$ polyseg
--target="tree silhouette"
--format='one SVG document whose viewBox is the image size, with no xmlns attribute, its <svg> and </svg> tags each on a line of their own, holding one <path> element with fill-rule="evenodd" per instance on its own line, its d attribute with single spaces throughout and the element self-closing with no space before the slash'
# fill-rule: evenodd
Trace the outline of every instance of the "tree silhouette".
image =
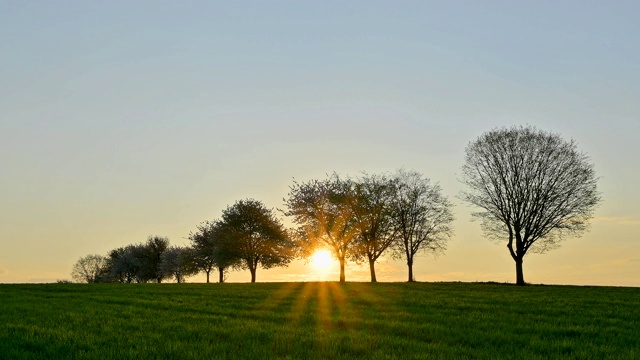
<svg viewBox="0 0 640 360">
<path fill-rule="evenodd" d="M 358 234 L 354 245 L 353 257 L 356 261 L 365 260 L 369 263 L 371 282 L 376 282 L 375 262 L 396 240 L 397 229 L 392 218 L 393 212 L 393 200 L 397 185 L 394 179 L 385 175 L 371 175 L 365 174 L 359 178 L 350 182 L 349 190 L 350 194 L 344 198 L 355 221 L 353 225 Z"/>
<path fill-rule="evenodd" d="M 451 210 L 452 205 L 446 197 L 442 195 L 439 185 L 430 183 L 429 179 L 425 178 L 419 173 L 400 170 L 395 177 L 396 180 L 392 203 L 392 217 L 396 231 L 397 242 L 394 247 L 394 256 L 405 260 L 408 267 L 408 282 L 414 282 L 413 268 L 415 257 L 419 252 L 429 252 L 436 254 L 443 252 L 446 247 L 446 243 L 452 234 L 451 223 L 454 219 Z"/>
<path fill-rule="evenodd" d="M 292 217 L 293 221 L 298 227 L 295 232 L 298 246 L 303 254 L 308 255 L 318 247 L 327 247 L 338 260 L 340 264 L 340 282 L 345 282 L 345 264 L 347 258 L 353 256 L 354 251 L 353 244 L 358 235 L 358 230 L 355 226 L 355 220 L 347 199 L 351 194 L 348 182 L 341 179 L 335 174 L 322 181 L 316 180 L 300 183 L 295 182 L 290 188 L 288 198 L 284 200 L 288 209 L 285 214 Z"/>
<path fill-rule="evenodd" d="M 73 266 L 71 275 L 74 280 L 78 282 L 93 283 L 99 282 L 102 277 L 106 275 L 108 271 L 107 269 L 108 263 L 106 258 L 100 255 L 87 255 L 87 256 L 80 258 Z"/>
<path fill-rule="evenodd" d="M 225 245 L 224 250 L 231 259 L 236 258 L 241 260 L 235 266 L 250 270 L 252 283 L 256 282 L 256 273 L 258 266 L 266 269 L 278 266 L 287 266 L 294 257 L 294 246 L 282 224 L 275 217 L 272 210 L 266 208 L 264 204 L 256 200 L 249 199 L 238 201 L 232 206 L 223 211 L 222 218 L 216 225 L 216 235 L 221 237 L 222 241 Z"/>
<path fill-rule="evenodd" d="M 144 244 L 141 262 L 140 277 L 145 281 L 155 280 L 157 283 L 161 283 L 166 276 L 163 272 L 160 267 L 162 256 L 167 250 L 169 246 L 169 238 L 159 236 L 155 236 L 149 236 L 146 243 Z"/>
<path fill-rule="evenodd" d="M 197 231 L 190 233 L 189 237 L 192 249 L 191 255 L 193 264 L 200 270 L 206 273 L 206 282 L 210 283 L 210 273 L 213 268 L 217 268 L 219 273 L 219 282 L 224 282 L 225 278 L 225 272 L 239 261 L 233 250 L 228 248 L 230 244 L 225 243 L 225 238 L 222 232 L 221 223 L 208 221 L 200 224 Z"/>
<path fill-rule="evenodd" d="M 198 270 L 194 265 L 193 260 L 192 262 L 193 257 L 191 253 L 193 249 L 185 247 L 171 246 L 162 254 L 161 258 L 160 269 L 165 278 L 174 278 L 177 283 L 184 283 L 186 277 L 196 274 Z"/>
<path fill-rule="evenodd" d="M 514 127 L 493 130 L 484 134 L 466 147 L 466 162 L 462 168 L 463 180 L 470 190 L 462 193 L 463 199 L 480 208 L 473 216 L 481 220 L 483 229 L 489 237 L 500 240 L 506 239 L 509 251 L 516 264 L 516 283 L 524 286 L 523 258 L 529 251 L 543 253 L 558 246 L 560 241 L 569 235 L 579 235 L 586 229 L 595 207 L 600 200 L 596 187 L 597 180 L 593 166 L 586 155 L 578 151 L 575 141 L 565 141 L 558 134 L 549 133 L 530 127 Z"/>
<path fill-rule="evenodd" d="M 110 251 L 108 255 L 109 268 L 112 279 L 115 281 L 123 283 L 130 283 L 134 281 L 140 282 L 141 280 L 139 276 L 141 264 L 141 255 L 143 252 L 142 245 L 128 245 L 128 246 L 115 249 Z"/>
</svg>

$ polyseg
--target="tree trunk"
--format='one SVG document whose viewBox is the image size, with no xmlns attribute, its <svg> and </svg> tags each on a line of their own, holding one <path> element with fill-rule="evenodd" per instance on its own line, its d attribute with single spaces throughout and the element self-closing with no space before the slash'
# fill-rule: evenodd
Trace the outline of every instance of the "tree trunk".
<svg viewBox="0 0 640 360">
<path fill-rule="evenodd" d="M 413 269 L 413 261 L 409 261 L 407 262 L 408 268 L 408 282 L 414 282 Z"/>
<path fill-rule="evenodd" d="M 224 268 L 218 268 L 219 272 L 219 282 L 222 283 L 224 282 Z"/>
<path fill-rule="evenodd" d="M 209 271 L 205 271 L 206 275 L 206 283 L 210 283 L 210 269 Z"/>
<path fill-rule="evenodd" d="M 523 261 L 520 257 L 520 259 L 515 259 L 516 265 L 516 285 L 520 285 L 521 286 L 526 284 L 524 280 L 523 272 L 523 268 L 522 263 L 523 265 Z"/>
<path fill-rule="evenodd" d="M 345 274 L 345 259 L 339 259 L 340 265 L 340 282 L 343 283 L 346 281 Z"/>
<path fill-rule="evenodd" d="M 371 259 L 369 259 L 369 263 L 371 279 L 371 282 L 375 283 L 377 280 L 375 270 L 375 260 Z"/>
<path fill-rule="evenodd" d="M 251 276 L 251 283 L 255 283 L 256 281 L 256 268 L 252 268 L 251 270 L 250 268 Z"/>
</svg>

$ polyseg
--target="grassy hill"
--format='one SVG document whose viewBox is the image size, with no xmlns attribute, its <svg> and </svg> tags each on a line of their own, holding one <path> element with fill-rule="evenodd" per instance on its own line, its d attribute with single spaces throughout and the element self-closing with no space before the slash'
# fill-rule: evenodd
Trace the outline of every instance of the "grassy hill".
<svg viewBox="0 0 640 360">
<path fill-rule="evenodd" d="M 640 288 L 549 286 L 520 287 L 497 284 L 441 283 L 258 283 L 247 284 L 96 284 L 0 285 L 0 359 L 182 359 L 221 358 L 256 359 L 267 358 L 316 359 L 355 358 L 425 359 L 566 358 L 593 359 L 612 358 L 640 359 Z"/>
</svg>

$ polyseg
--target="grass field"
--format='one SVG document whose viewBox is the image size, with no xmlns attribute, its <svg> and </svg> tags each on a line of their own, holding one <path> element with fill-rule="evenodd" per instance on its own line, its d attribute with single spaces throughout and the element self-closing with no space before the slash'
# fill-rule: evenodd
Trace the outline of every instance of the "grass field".
<svg viewBox="0 0 640 360">
<path fill-rule="evenodd" d="M 286 358 L 295 359 L 376 358 L 421 359 L 427 358 L 466 359 L 525 358 L 640 359 L 640 288 L 548 286 L 519 287 L 497 284 L 439 283 L 263 283 L 251 284 L 84 284 L 0 285 L 0 359 L 119 359 Z"/>
</svg>

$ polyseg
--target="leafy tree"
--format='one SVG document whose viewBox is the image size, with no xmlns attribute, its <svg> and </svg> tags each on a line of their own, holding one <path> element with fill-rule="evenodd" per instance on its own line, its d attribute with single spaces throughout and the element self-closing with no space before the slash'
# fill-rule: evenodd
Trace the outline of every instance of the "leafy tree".
<svg viewBox="0 0 640 360">
<path fill-rule="evenodd" d="M 182 283 L 185 281 L 185 277 L 195 275 L 199 270 L 193 265 L 191 252 L 194 251 L 190 248 L 185 247 L 171 246 L 163 252 L 160 265 L 160 269 L 166 278 L 174 278 L 177 283 Z"/>
<path fill-rule="evenodd" d="M 443 252 L 452 232 L 451 223 L 454 219 L 451 210 L 452 205 L 442 193 L 439 185 L 430 183 L 429 179 L 414 171 L 408 172 L 401 170 L 397 172 L 392 203 L 392 217 L 396 231 L 397 241 L 394 246 L 394 256 L 405 260 L 408 267 L 408 282 L 414 282 L 413 267 L 416 255 L 421 252 L 429 252 L 435 254 Z"/>
<path fill-rule="evenodd" d="M 256 282 L 256 273 L 258 266 L 266 269 L 278 266 L 287 266 L 294 257 L 294 246 L 282 224 L 275 217 L 272 210 L 266 208 L 264 204 L 256 200 L 248 199 L 239 201 L 222 212 L 222 219 L 215 225 L 217 237 L 219 235 L 225 245 L 224 250 L 230 258 L 240 259 L 236 266 L 243 269 L 249 269 L 252 283 Z"/>
<path fill-rule="evenodd" d="M 239 262 L 232 249 L 227 248 L 228 244 L 224 242 L 225 238 L 222 232 L 221 223 L 208 221 L 198 225 L 198 231 L 188 234 L 191 241 L 192 253 L 191 251 L 192 261 L 198 270 L 205 272 L 208 284 L 210 281 L 210 273 L 213 268 L 217 268 L 219 275 L 219 282 L 224 282 L 225 278 L 225 272 Z"/>
<path fill-rule="evenodd" d="M 481 220 L 483 229 L 490 238 L 506 240 L 509 251 L 516 264 L 516 283 L 524 286 L 523 258 L 529 251 L 543 253 L 558 246 L 560 241 L 571 235 L 580 235 L 586 228 L 600 197 L 596 189 L 597 181 L 594 168 L 586 154 L 578 151 L 575 141 L 565 141 L 559 135 L 542 131 L 531 127 L 514 127 L 496 129 L 484 134 L 467 146 L 465 163 L 462 169 L 463 181 L 470 189 L 462 194 L 462 198 L 481 209 L 472 216 Z"/>
<path fill-rule="evenodd" d="M 74 265 L 72 269 L 71 276 L 76 282 L 95 283 L 100 281 L 101 277 L 105 276 L 107 272 L 107 266 L 108 264 L 106 258 L 100 255 L 87 255 L 87 256 L 80 258 Z"/>
<path fill-rule="evenodd" d="M 367 259 L 370 270 L 371 282 L 376 282 L 375 262 L 396 240 L 397 231 L 392 216 L 393 202 L 396 186 L 396 180 L 385 175 L 371 175 L 366 174 L 354 181 L 350 181 L 350 195 L 345 197 L 346 202 L 355 221 L 353 225 L 358 235 L 354 244 L 353 255 L 356 261 Z"/>
<path fill-rule="evenodd" d="M 162 256 L 167 250 L 169 246 L 169 241 L 167 237 L 162 237 L 157 235 L 155 236 L 149 236 L 146 243 L 144 245 L 144 251 L 141 259 L 140 277 L 145 281 L 155 280 L 157 283 L 161 283 L 165 276 L 160 267 Z"/>
<path fill-rule="evenodd" d="M 345 267 L 346 259 L 354 256 L 353 242 L 357 239 L 358 233 L 352 211 L 348 205 L 348 198 L 351 194 L 349 182 L 341 179 L 334 174 L 323 181 L 316 180 L 300 183 L 295 182 L 290 188 L 288 198 L 284 200 L 288 209 L 285 214 L 292 217 L 294 223 L 299 226 L 295 232 L 298 245 L 302 254 L 308 255 L 318 247 L 327 247 L 338 260 L 340 264 L 340 282 L 345 282 Z"/>
<path fill-rule="evenodd" d="M 137 245 L 130 245 L 112 250 L 109 253 L 108 259 L 111 276 L 116 281 L 123 283 L 140 282 L 147 282 L 141 275 L 142 264 L 144 260 L 145 250 L 143 245 L 139 244 Z"/>
</svg>

